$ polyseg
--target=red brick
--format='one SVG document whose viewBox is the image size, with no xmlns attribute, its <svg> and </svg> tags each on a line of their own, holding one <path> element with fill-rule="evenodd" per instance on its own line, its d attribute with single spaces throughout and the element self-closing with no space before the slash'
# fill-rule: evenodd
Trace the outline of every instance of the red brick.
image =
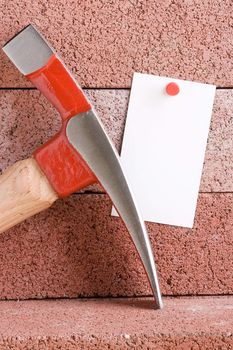
<svg viewBox="0 0 233 350">
<path fill-rule="evenodd" d="M 106 195 L 87 195 L 81 194 L 59 201 L 51 208 L 8 231 L 0 236 L 0 298 L 14 299 L 21 298 L 65 297 L 88 296 L 119 296 L 152 295 L 143 268 L 128 234 L 119 218 L 110 217 L 111 203 Z M 200 194 L 194 229 L 188 229 L 150 223 L 148 227 L 158 268 L 163 294 L 170 295 L 203 294 L 228 294 L 233 293 L 233 262 L 231 258 L 233 254 L 233 194 Z"/>
<path fill-rule="evenodd" d="M 152 73 L 163 76 L 169 76 L 215 84 L 219 86 L 233 86 L 232 51 L 232 18 L 233 4 L 231 0 L 222 1 L 214 0 L 206 0 L 188 1 L 174 0 L 154 1 L 132 0 L 108 2 L 103 0 L 89 1 L 82 1 L 52 0 L 47 2 L 38 0 L 32 2 L 25 0 L 18 1 L 8 0 L 0 3 L 1 23 L 0 43 L 2 45 L 24 26 L 31 22 L 35 24 L 46 36 L 60 54 L 82 84 L 87 87 L 130 87 L 133 72 L 138 71 Z M 0 57 L 0 87 L 30 86 L 9 62 L 2 51 Z"/>
<path fill-rule="evenodd" d="M 216 192 L 220 191 L 221 192 L 233 191 L 233 117 L 232 119 L 233 111 L 233 89 L 229 90 L 217 91 L 215 98 L 214 108 L 206 152 L 204 169 L 203 170 L 202 181 L 200 189 L 201 191 Z"/>
<path fill-rule="evenodd" d="M 161 311 L 153 311 L 153 302 L 150 298 L 128 299 L 114 299 L 29 301 L 18 302 L 14 301 L 0 303 L 1 325 L 0 350 L 11 349 L 32 349 L 36 350 L 51 349 L 57 350 L 62 349 L 72 350 L 77 349 L 117 349 L 122 350 L 131 348 L 136 349 L 176 350 L 221 349 L 233 349 L 233 331 L 232 326 L 233 322 L 233 297 L 165 298 L 165 309 Z"/>
<path fill-rule="evenodd" d="M 55 111 L 48 103 L 44 97 L 40 95 L 38 91 L 6 91 L 2 90 L 0 93 L 0 105 L 1 109 L 0 116 L 0 168 L 3 170 L 8 166 L 18 160 L 30 156 L 33 150 L 46 141 L 59 129 L 60 121 L 59 117 Z M 205 162 L 201 186 L 200 190 L 204 192 L 219 191 L 233 191 L 233 122 L 232 118 L 233 110 L 233 90 L 217 90 L 214 109 Z M 105 126 L 108 133 L 116 145 L 118 150 L 120 149 L 126 115 L 129 92 L 125 90 L 88 90 L 87 93 L 91 98 Z"/>
</svg>

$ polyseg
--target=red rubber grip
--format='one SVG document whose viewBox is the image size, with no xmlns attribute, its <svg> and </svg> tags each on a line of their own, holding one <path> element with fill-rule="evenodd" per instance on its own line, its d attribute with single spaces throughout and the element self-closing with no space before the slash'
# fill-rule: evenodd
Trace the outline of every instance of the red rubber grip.
<svg viewBox="0 0 233 350">
<path fill-rule="evenodd" d="M 91 109 L 91 106 L 80 88 L 58 57 L 54 54 L 45 66 L 38 70 L 26 76 L 43 94 L 55 107 L 61 115 L 63 121 L 63 125 L 59 133 L 41 147 L 34 152 L 34 156 L 41 169 L 45 174 L 54 189 L 60 197 L 64 197 L 89 185 L 97 182 L 97 179 L 81 156 L 73 146 L 68 142 L 65 131 L 68 120 L 73 116 Z"/>
</svg>

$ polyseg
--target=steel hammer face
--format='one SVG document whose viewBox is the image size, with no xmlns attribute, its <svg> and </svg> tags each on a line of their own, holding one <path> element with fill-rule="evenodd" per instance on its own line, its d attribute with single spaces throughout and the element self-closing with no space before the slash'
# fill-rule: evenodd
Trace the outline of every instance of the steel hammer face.
<svg viewBox="0 0 233 350">
<path fill-rule="evenodd" d="M 29 25 L 20 32 L 3 47 L 4 51 L 16 66 L 46 97 L 60 113 L 62 120 L 62 128 L 51 140 L 35 151 L 33 155 L 40 168 L 59 197 L 64 197 L 89 185 L 98 182 L 106 191 L 123 221 L 139 254 L 148 277 L 155 299 L 157 308 L 162 308 L 162 302 L 154 259 L 147 231 L 138 209 L 131 190 L 121 166 L 119 157 L 95 112 L 78 84 L 74 79 L 58 56 L 34 26 Z"/>
</svg>

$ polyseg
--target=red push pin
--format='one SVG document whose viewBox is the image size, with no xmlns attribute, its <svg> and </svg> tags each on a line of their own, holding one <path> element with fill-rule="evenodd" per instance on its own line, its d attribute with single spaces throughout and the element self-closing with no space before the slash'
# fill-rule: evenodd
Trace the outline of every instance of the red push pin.
<svg viewBox="0 0 233 350">
<path fill-rule="evenodd" d="M 166 89 L 167 94 L 171 96 L 176 96 L 179 92 L 180 90 L 178 84 L 174 82 L 170 82 L 172 83 L 167 84 Z"/>
</svg>

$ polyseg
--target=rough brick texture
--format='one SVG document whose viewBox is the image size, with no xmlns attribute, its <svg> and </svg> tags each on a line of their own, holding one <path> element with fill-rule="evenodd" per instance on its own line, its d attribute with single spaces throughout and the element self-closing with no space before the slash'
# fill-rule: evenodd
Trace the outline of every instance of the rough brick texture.
<svg viewBox="0 0 233 350">
<path fill-rule="evenodd" d="M 0 4 L 1 22 L 0 42 L 1 46 L 19 30 L 30 22 L 35 24 L 46 36 L 82 85 L 91 88 L 130 88 L 133 72 L 138 71 L 214 84 L 220 87 L 233 87 L 232 45 L 233 27 L 232 13 L 233 4 L 232 0 L 133 0 L 117 1 L 93 0 L 82 1 L 2 0 Z M 151 292 L 143 269 L 134 247 L 120 219 L 110 217 L 111 203 L 105 194 L 94 194 L 101 190 L 95 185 L 88 189 L 92 194 L 76 194 L 67 199 L 58 201 L 53 207 L 0 235 L 0 299 L 54 298 L 85 296 L 149 296 Z M 153 300 L 148 298 L 125 299 L 8 301 L 0 301 L 0 350 L 13 349 L 134 349 L 178 350 L 233 349 L 233 296 L 211 297 L 165 298 L 165 309 L 161 311 L 152 311 Z M 194 228 L 188 229 L 150 223 L 147 224 L 158 267 L 162 290 L 164 295 L 211 294 L 233 294 L 233 192 L 233 107 L 233 90 L 217 90 L 200 191 L 221 193 L 200 193 Z M 59 115 L 36 90 L 1 90 L 6 87 L 31 87 L 0 49 L 0 172 L 18 160 L 29 156 L 35 148 L 43 143 L 59 129 L 60 124 Z M 129 94 L 129 90 L 88 90 L 88 94 L 93 101 L 111 138 L 120 151 Z"/>
<path fill-rule="evenodd" d="M 18 160 L 30 156 L 33 150 L 47 140 L 59 129 L 60 123 L 60 118 L 54 109 L 48 103 L 46 99 L 35 90 L 31 91 L 12 91 L 0 90 L 0 168 L 3 170 L 8 166 Z M 206 192 L 215 191 L 233 191 L 233 121 L 232 117 L 233 111 L 233 94 L 232 90 L 218 90 L 216 94 L 214 109 L 206 154 L 201 186 L 200 190 Z M 123 90 L 88 90 L 87 93 L 92 100 L 105 126 L 108 133 L 116 145 L 118 150 L 120 149 L 127 109 L 129 91 Z"/>
<path fill-rule="evenodd" d="M 33 298 L 56 297 L 97 296 L 119 296 L 152 295 L 149 287 L 145 273 L 132 242 L 120 219 L 110 216 L 111 203 L 106 195 L 91 195 L 79 194 L 57 202 L 54 206 L 8 231 L 0 236 L 0 298 Z M 233 262 L 231 258 L 233 254 L 233 194 L 200 194 L 194 229 L 188 229 L 151 223 L 148 227 L 158 268 L 163 293 L 168 295 L 205 294 L 226 294 L 233 293 Z"/>
<path fill-rule="evenodd" d="M 1 46 L 13 35 L 25 25 L 31 22 L 37 25 L 61 55 L 83 85 L 87 87 L 130 87 L 132 75 L 134 71 L 146 72 L 215 84 L 219 86 L 233 86 L 232 51 L 232 22 L 233 2 L 229 0 L 222 1 L 216 0 L 198 0 L 194 1 L 174 0 L 135 0 L 115 1 L 95 0 L 81 1 L 53 0 L 45 2 L 40 0 L 28 1 L 2 0 L 0 5 L 1 25 L 0 42 Z M 4 54 L 0 51 L 0 87 L 29 86 L 8 60 Z"/>
<path fill-rule="evenodd" d="M 129 349 L 184 350 L 227 349 L 233 349 L 233 330 L 232 326 L 233 312 L 233 297 L 209 297 L 207 298 L 169 298 L 165 300 L 165 308 L 162 312 L 153 310 L 153 301 L 147 298 L 135 299 L 123 299 L 43 301 L 5 302 L 0 302 L 1 325 L 0 350 L 13 349 L 55 350 L 62 349 L 72 350 L 79 349 L 116 349 L 120 350 Z"/>
</svg>

